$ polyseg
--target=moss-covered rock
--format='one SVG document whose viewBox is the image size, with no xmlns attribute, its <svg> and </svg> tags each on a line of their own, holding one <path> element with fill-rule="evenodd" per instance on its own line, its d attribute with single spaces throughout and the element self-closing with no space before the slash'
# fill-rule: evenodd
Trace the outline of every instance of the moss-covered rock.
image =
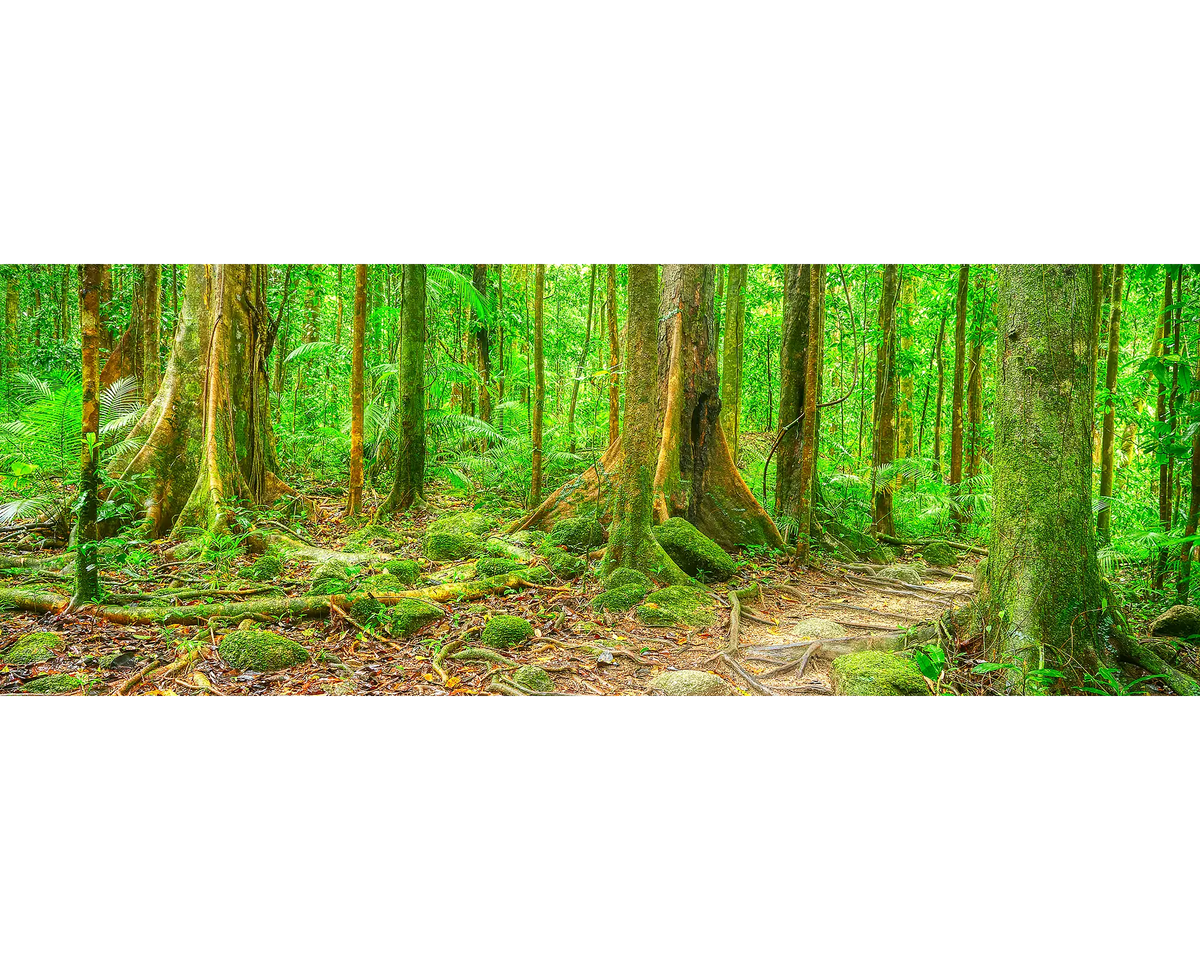
<svg viewBox="0 0 1200 960">
<path fill-rule="evenodd" d="M 651 578 L 642 571 L 626 567 L 618 567 L 611 572 L 605 580 L 604 584 L 607 590 L 613 590 L 632 585 L 642 586 L 648 592 L 655 587 Z"/>
<path fill-rule="evenodd" d="M 516 545 L 526 548 L 535 548 L 539 546 L 544 542 L 546 535 L 545 531 L 534 529 L 528 529 L 507 535 L 507 539 Z"/>
<path fill-rule="evenodd" d="M 218 646 L 218 653 L 234 669 L 267 672 L 288 668 L 309 661 L 309 653 L 303 646 L 287 637 L 272 631 L 250 628 L 231 631 L 222 638 Z"/>
<path fill-rule="evenodd" d="M 581 575 L 586 567 L 586 561 L 584 556 L 571 553 L 561 547 L 545 546 L 543 550 L 543 556 L 547 567 L 558 577 L 564 580 L 571 580 Z"/>
<path fill-rule="evenodd" d="M 544 692 L 548 692 L 554 689 L 553 679 L 547 671 L 535 666 L 527 665 L 519 668 L 514 672 L 513 679 L 520 685 L 529 689 Z"/>
<path fill-rule="evenodd" d="M 442 531 L 426 532 L 424 543 L 425 554 L 430 560 L 437 561 L 460 560 L 479 556 L 483 551 L 483 542 L 478 535 L 465 531 L 446 532 Z"/>
<path fill-rule="evenodd" d="M 663 671 L 652 679 L 649 685 L 650 689 L 667 696 L 729 696 L 738 694 L 736 689 L 726 681 L 715 674 L 694 670 Z"/>
<path fill-rule="evenodd" d="M 959 561 L 958 551 L 945 541 L 940 540 L 930 542 L 920 548 L 919 555 L 924 562 L 932 566 L 947 568 L 956 566 Z"/>
<path fill-rule="evenodd" d="M 316 567 L 313 572 L 313 579 L 308 593 L 312 596 L 345 594 L 351 592 L 351 586 L 352 574 L 350 566 L 344 561 L 334 558 L 323 562 Z"/>
<path fill-rule="evenodd" d="M 484 543 L 484 554 L 489 557 L 507 559 L 517 562 L 526 562 L 530 552 L 527 548 L 497 537 L 490 537 Z"/>
<path fill-rule="evenodd" d="M 526 619 L 510 615 L 499 615 L 489 619 L 482 632 L 481 641 L 483 645 L 497 649 L 507 649 L 528 642 L 533 636 L 534 628 Z"/>
<path fill-rule="evenodd" d="M 49 695 L 75 692 L 86 685 L 84 680 L 70 674 L 61 673 L 43 675 L 30 680 L 20 687 L 20 694 Z"/>
<path fill-rule="evenodd" d="M 1149 631 L 1151 636 L 1180 638 L 1195 643 L 1200 637 L 1200 609 L 1189 605 L 1174 605 L 1150 623 Z"/>
<path fill-rule="evenodd" d="M 43 663 L 52 660 L 64 645 L 62 638 L 51 632 L 33 632 L 25 635 L 0 656 L 0 661 L 13 665 L 27 665 Z"/>
<path fill-rule="evenodd" d="M 277 551 L 269 550 L 260 556 L 246 568 L 245 575 L 248 579 L 262 583 L 274 582 L 282 577 L 285 571 L 286 563 L 282 554 Z"/>
<path fill-rule="evenodd" d="M 426 529 L 426 533 L 451 533 L 466 532 L 482 538 L 488 534 L 495 524 L 493 520 L 484 514 L 473 511 L 459 511 L 446 514 L 431 522 Z"/>
<path fill-rule="evenodd" d="M 508 573 L 521 568 L 522 564 L 512 559 L 504 557 L 487 556 L 477 561 L 475 568 L 478 577 L 491 577 Z"/>
<path fill-rule="evenodd" d="M 387 631 L 391 636 L 401 638 L 410 636 L 426 626 L 446 617 L 446 613 L 440 608 L 419 598 L 405 598 L 389 606 L 384 616 L 387 626 Z"/>
<path fill-rule="evenodd" d="M 624 586 L 604 591 L 593 599 L 591 605 L 595 610 L 625 611 L 641 603 L 646 597 L 649 591 L 647 587 L 636 583 L 631 583 Z"/>
<path fill-rule="evenodd" d="M 803 619 L 797 623 L 791 631 L 791 635 L 798 640 L 822 639 L 820 640 L 839 638 L 847 635 L 847 630 L 832 620 L 821 618 L 814 617 Z"/>
<path fill-rule="evenodd" d="M 402 592 L 406 586 L 396 577 L 389 573 L 380 573 L 366 577 L 361 582 L 361 589 L 377 594 L 388 594 Z"/>
<path fill-rule="evenodd" d="M 914 565 L 906 564 L 892 564 L 883 568 L 877 573 L 877 577 L 914 585 L 922 585 L 923 581 L 920 568 Z"/>
<path fill-rule="evenodd" d="M 687 573 L 705 582 L 725 581 L 731 578 L 736 571 L 736 565 L 730 556 L 717 544 L 698 530 L 683 517 L 672 517 L 653 529 L 653 536 L 676 564 Z"/>
<path fill-rule="evenodd" d="M 384 604 L 368 595 L 361 594 L 355 596 L 350 606 L 349 614 L 355 620 L 362 624 L 367 624 L 379 618 L 385 610 Z"/>
<path fill-rule="evenodd" d="M 356 531 L 347 538 L 345 546 L 347 551 L 353 552 L 376 546 L 381 546 L 385 548 L 394 548 L 400 545 L 401 539 L 398 534 L 386 527 L 375 524 L 370 524 Z"/>
<path fill-rule="evenodd" d="M 384 563 L 380 569 L 385 573 L 394 577 L 405 586 L 409 586 L 418 582 L 420 578 L 420 567 L 416 560 L 408 559 L 396 559 Z"/>
<path fill-rule="evenodd" d="M 831 678 L 834 691 L 837 695 L 854 696 L 906 696 L 929 695 L 930 691 L 924 678 L 912 662 L 896 654 L 878 651 L 864 651 L 838 657 L 832 661 Z"/>
<path fill-rule="evenodd" d="M 556 547 L 575 553 L 588 553 L 602 546 L 605 541 L 605 530 L 594 517 L 567 517 L 556 522 L 543 544 L 545 548 Z"/>
<path fill-rule="evenodd" d="M 638 618 L 650 626 L 680 626 L 695 627 L 712 625 L 715 621 L 712 599 L 703 591 L 689 587 L 676 585 L 664 588 L 649 594 L 645 599 L 645 603 L 638 608 Z"/>
</svg>

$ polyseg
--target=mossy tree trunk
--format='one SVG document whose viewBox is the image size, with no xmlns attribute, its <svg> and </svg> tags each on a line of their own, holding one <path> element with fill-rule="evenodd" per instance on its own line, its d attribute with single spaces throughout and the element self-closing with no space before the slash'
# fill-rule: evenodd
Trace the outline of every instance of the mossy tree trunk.
<svg viewBox="0 0 1200 960">
<path fill-rule="evenodd" d="M 351 404 L 352 408 L 350 474 L 346 516 L 357 517 L 362 511 L 363 481 L 364 386 L 364 347 L 365 343 L 367 264 L 357 264 L 355 272 L 355 289 L 353 305 L 353 342 L 351 384 Z M 341 294 L 339 285 L 339 328 Z"/>
<path fill-rule="evenodd" d="M 426 264 L 405 264 L 402 282 L 401 333 L 399 367 L 400 407 L 400 447 L 395 453 L 395 469 L 392 490 L 378 511 L 377 519 L 382 520 L 422 502 L 425 459 L 425 406 L 426 290 Z"/>
<path fill-rule="evenodd" d="M 1156 397 L 1156 419 L 1158 468 L 1157 493 L 1159 522 L 1164 535 L 1169 535 L 1171 494 L 1170 481 L 1169 432 L 1167 417 L 1167 390 L 1165 378 L 1159 378 Z M 1165 284 L 1164 303 L 1159 352 L 1159 356 L 1165 358 L 1173 327 L 1173 280 L 1169 264 L 1165 269 Z M 1154 566 L 1153 579 L 1154 589 L 1161 590 L 1164 585 L 1168 555 L 1165 547 L 1158 551 Z"/>
<path fill-rule="evenodd" d="M 77 607 L 93 602 L 99 591 L 97 531 L 99 404 L 99 365 L 98 361 L 100 288 L 102 281 L 102 264 L 85 264 L 82 268 L 79 288 L 82 350 L 82 398 L 80 504 L 74 539 L 77 551 L 75 585 L 72 606 Z"/>
<path fill-rule="evenodd" d="M 895 430 L 894 426 L 896 367 L 896 327 L 895 320 L 898 291 L 898 264 L 886 264 L 884 271 L 879 310 L 880 339 L 877 349 L 874 406 L 874 434 L 872 466 L 873 527 L 877 534 L 895 536 L 895 530 L 892 512 L 893 502 L 892 482 L 881 478 L 881 472 L 893 462 L 895 454 Z"/>
<path fill-rule="evenodd" d="M 957 498 L 961 492 L 961 485 L 963 476 L 965 369 L 966 341 L 966 328 L 970 264 L 962 264 L 959 269 L 956 298 L 955 347 L 954 371 L 953 375 L 950 482 L 952 495 Z M 963 515 L 956 502 L 952 512 L 955 529 L 960 531 Z"/>
<path fill-rule="evenodd" d="M 610 445 L 615 444 L 620 434 L 620 351 L 617 316 L 616 264 L 607 264 L 607 276 L 606 307 L 610 354 L 608 377 L 609 422 L 608 441 Z"/>
<path fill-rule="evenodd" d="M 583 379 L 589 349 L 593 323 L 596 281 L 596 264 L 591 264 L 590 269 L 589 294 L 585 336 L 583 347 L 577 365 L 571 389 L 571 397 L 568 410 L 567 428 L 569 439 L 569 450 L 572 455 L 576 452 L 575 417 L 580 386 Z"/>
<path fill-rule="evenodd" d="M 157 391 L 159 383 L 160 360 L 161 298 L 161 267 L 157 264 L 141 264 L 135 290 L 135 315 L 139 317 L 142 360 L 141 365 L 144 403 L 150 403 Z"/>
<path fill-rule="evenodd" d="M 534 394 L 531 427 L 532 459 L 530 505 L 540 504 L 542 497 L 543 459 L 542 445 L 545 398 L 545 385 L 543 340 L 544 316 L 545 264 L 538 264 L 536 268 L 535 287 L 533 344 Z"/>
<path fill-rule="evenodd" d="M 729 264 L 728 284 L 725 302 L 725 327 L 723 345 L 723 361 L 721 379 L 721 421 L 735 464 L 737 460 L 739 446 L 745 307 L 745 292 L 748 264 Z"/>
<path fill-rule="evenodd" d="M 810 326 L 808 338 L 805 377 L 806 386 L 802 422 L 802 446 L 799 475 L 796 483 L 798 504 L 796 516 L 797 532 L 797 561 L 806 562 L 809 554 L 816 487 L 816 478 L 819 432 L 818 415 L 819 389 L 824 343 L 824 318 L 825 264 L 812 264 L 810 271 Z"/>
<path fill-rule="evenodd" d="M 779 437 L 776 447 L 775 512 L 777 516 L 792 518 L 798 514 L 801 494 L 798 482 L 802 445 L 802 413 L 805 407 L 806 394 L 805 389 L 810 326 L 811 280 L 812 264 L 788 264 L 785 268 L 784 310 L 780 357 L 780 376 Z"/>
<path fill-rule="evenodd" d="M 651 531 L 655 501 L 654 477 L 658 458 L 658 366 L 655 345 L 658 334 L 657 327 L 658 271 L 656 266 L 630 264 L 629 268 L 628 315 L 626 330 L 626 354 L 627 358 L 624 430 L 621 440 L 623 456 L 618 475 L 612 527 L 600 572 L 603 578 L 619 567 L 639 569 L 661 582 L 683 583 L 688 579 L 656 541 Z"/>
<path fill-rule="evenodd" d="M 988 660 L 1022 667 L 1024 673 L 1046 667 L 1065 673 L 1061 686 L 1070 687 L 1098 669 L 1103 611 L 1092 508 L 1091 371 L 1092 288 L 1088 265 L 1008 265 L 1000 268 L 999 295 L 1001 349 L 995 420 L 994 479 L 995 508 L 983 596 L 988 619 L 984 652 Z M 1035 693 L 1044 685 L 1036 678 L 1024 688 Z"/>
<path fill-rule="evenodd" d="M 1119 359 L 1121 308 L 1124 278 L 1124 264 L 1116 264 L 1114 274 L 1112 293 L 1112 309 L 1109 317 L 1105 377 L 1104 410 L 1101 446 L 1100 505 L 1097 517 L 1097 531 L 1101 542 L 1107 543 L 1110 538 L 1111 508 L 1110 503 L 1113 491 L 1116 402 L 1115 397 Z"/>
<path fill-rule="evenodd" d="M 492 423 L 493 409 L 490 384 L 491 376 L 491 349 L 489 324 L 487 316 L 480 313 L 472 303 L 471 314 L 471 324 L 474 337 L 474 348 L 476 371 L 479 378 L 478 397 L 478 415 L 481 420 Z M 473 268 L 472 283 L 481 300 L 486 300 L 487 292 L 487 264 L 474 264 Z"/>
</svg>

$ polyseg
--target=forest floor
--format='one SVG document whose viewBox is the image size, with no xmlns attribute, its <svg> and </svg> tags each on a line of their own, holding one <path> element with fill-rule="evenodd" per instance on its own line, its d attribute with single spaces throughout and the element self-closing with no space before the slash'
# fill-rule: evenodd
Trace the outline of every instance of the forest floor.
<svg viewBox="0 0 1200 960">
<path fill-rule="evenodd" d="M 484 661 L 445 661 L 446 678 L 434 664 L 438 651 L 453 640 L 474 637 L 488 618 L 501 613 L 525 617 L 537 631 L 531 643 L 505 651 L 507 659 L 549 671 L 558 695 L 642 695 L 653 693 L 649 682 L 664 670 L 695 670 L 716 673 L 743 694 L 808 695 L 830 693 L 828 650 L 872 638 L 886 639 L 966 604 L 972 596 L 971 569 L 978 557 L 966 553 L 959 570 L 926 571 L 925 586 L 879 583 L 868 570 L 827 563 L 795 571 L 784 559 L 743 558 L 734 582 L 713 585 L 717 622 L 695 630 L 646 626 L 629 613 L 597 613 L 590 602 L 602 589 L 593 560 L 584 575 L 572 581 L 528 586 L 472 601 L 444 604 L 447 616 L 404 639 L 396 640 L 354 621 L 337 605 L 324 617 L 299 617 L 254 624 L 286 635 L 311 653 L 308 663 L 269 673 L 242 672 L 227 665 L 216 650 L 220 637 L 238 623 L 215 619 L 200 625 L 125 626 L 82 613 L 37 614 L 12 611 L 0 612 L 0 652 L 28 632 L 49 631 L 63 640 L 54 658 L 31 666 L 0 665 L 0 694 L 13 693 L 33 677 L 66 672 L 83 682 L 71 695 L 378 695 L 473 696 L 496 691 L 497 665 Z M 278 581 L 264 586 L 238 578 L 254 557 L 239 555 L 181 561 L 170 559 L 166 542 L 144 545 L 102 575 L 105 590 L 127 604 L 129 596 L 192 587 L 186 601 L 254 599 L 268 587 L 301 597 L 311 582 L 311 565 L 292 561 Z M 419 558 L 424 526 L 446 512 L 470 507 L 447 496 L 435 496 L 428 509 L 389 526 L 402 539 L 390 556 Z M 322 504 L 329 518 L 298 529 L 312 544 L 339 550 L 353 528 L 336 518 L 336 502 Z M 730 590 L 761 585 L 761 596 L 741 602 L 736 654 L 730 658 Z M 69 593 L 67 578 L 44 574 L 12 578 L 0 584 Z M 806 634 L 796 626 L 811 617 L 837 624 L 841 636 Z M 449 565 L 423 562 L 426 577 Z M 972 651 L 965 647 L 959 651 L 969 667 Z"/>
</svg>

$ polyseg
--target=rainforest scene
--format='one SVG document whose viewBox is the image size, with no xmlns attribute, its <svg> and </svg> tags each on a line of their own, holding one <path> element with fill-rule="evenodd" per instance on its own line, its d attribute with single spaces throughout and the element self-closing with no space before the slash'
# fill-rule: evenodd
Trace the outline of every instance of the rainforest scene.
<svg viewBox="0 0 1200 960">
<path fill-rule="evenodd" d="M 1184 264 L 0 264 L 4 306 L 0 360 L 0 693 L 23 695 L 815 696 L 1188 695 L 1200 693 L 1200 612 L 1191 583 L 1200 537 L 1200 275 Z"/>
</svg>

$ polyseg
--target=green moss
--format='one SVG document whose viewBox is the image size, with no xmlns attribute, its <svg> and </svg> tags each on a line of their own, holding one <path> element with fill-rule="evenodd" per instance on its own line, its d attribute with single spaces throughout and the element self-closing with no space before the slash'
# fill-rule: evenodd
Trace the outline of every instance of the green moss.
<svg viewBox="0 0 1200 960">
<path fill-rule="evenodd" d="M 234 669 L 267 672 L 288 668 L 309 661 L 309 655 L 306 649 L 294 641 L 275 632 L 250 628 L 232 631 L 223 637 L 218 647 L 218 653 Z"/>
<path fill-rule="evenodd" d="M 498 615 L 489 620 L 483 629 L 481 640 L 483 645 L 497 649 L 505 649 L 528 642 L 533 637 L 534 629 L 528 621 L 519 617 L 508 615 Z"/>
<path fill-rule="evenodd" d="M 361 581 L 361 588 L 377 594 L 384 594 L 401 592 L 405 585 L 396 577 L 388 573 L 370 575 Z"/>
<path fill-rule="evenodd" d="M 644 604 L 638 608 L 638 616 L 644 623 L 654 626 L 707 626 L 715 623 L 712 600 L 707 594 L 700 590 L 685 586 L 670 586 L 649 594 Z"/>
<path fill-rule="evenodd" d="M 922 559 L 931 566 L 940 567 L 955 567 L 959 561 L 959 553 L 945 541 L 934 541 L 920 548 L 919 554 Z"/>
<path fill-rule="evenodd" d="M 586 561 L 584 557 L 570 553 L 564 549 L 556 547 L 546 546 L 543 550 L 543 555 L 547 566 L 558 577 L 565 580 L 570 580 L 582 575 L 586 566 Z"/>
<path fill-rule="evenodd" d="M 545 548 L 557 547 L 576 553 L 586 553 L 603 546 L 605 537 L 604 529 L 594 517 L 570 517 L 559 520 L 544 541 Z"/>
<path fill-rule="evenodd" d="M 548 692 L 554 689 L 553 679 L 547 671 L 535 666 L 527 665 L 519 668 L 513 673 L 513 679 L 520 685 L 529 689 L 544 692 Z"/>
<path fill-rule="evenodd" d="M 630 584 L 603 592 L 593 599 L 591 606 L 597 610 L 625 611 L 640 603 L 647 597 L 648 587 L 634 583 Z"/>
<path fill-rule="evenodd" d="M 417 598 L 404 598 L 388 607 L 386 615 L 387 631 L 393 637 L 408 637 L 424 627 L 447 616 L 439 607 Z"/>
<path fill-rule="evenodd" d="M 606 589 L 610 591 L 633 585 L 644 587 L 646 593 L 653 589 L 654 584 L 650 577 L 641 571 L 626 567 L 617 567 L 604 580 Z"/>
<path fill-rule="evenodd" d="M 430 523 L 426 529 L 426 533 L 470 533 L 478 537 L 485 537 L 490 531 L 494 525 L 493 520 L 483 514 L 472 511 L 460 511 L 447 514 Z"/>
<path fill-rule="evenodd" d="M 478 577 L 490 577 L 508 573 L 518 569 L 523 566 L 516 561 L 505 557 L 484 557 L 477 561 L 475 568 Z"/>
<path fill-rule="evenodd" d="M 70 674 L 62 673 L 43 675 L 35 678 L 22 685 L 20 689 L 21 694 L 50 695 L 73 692 L 85 686 L 85 681 Z"/>
<path fill-rule="evenodd" d="M 0 661 L 15 665 L 26 665 L 42 663 L 52 660 L 64 645 L 62 638 L 50 632 L 35 632 L 27 634 L 19 640 L 0 657 Z"/>
<path fill-rule="evenodd" d="M 268 551 L 263 554 L 245 570 L 245 576 L 254 581 L 262 583 L 268 583 L 280 579 L 285 571 L 286 563 L 282 554 L 277 551 Z"/>
<path fill-rule="evenodd" d="M 383 604 L 369 595 L 360 595 L 355 597 L 350 606 L 350 616 L 359 623 L 368 624 L 377 619 L 385 610 Z"/>
<path fill-rule="evenodd" d="M 533 529 L 520 531 L 507 536 L 513 544 L 520 546 L 530 548 L 535 548 L 545 541 L 546 535 L 544 531 Z"/>
<path fill-rule="evenodd" d="M 736 565 L 730 556 L 717 544 L 703 534 L 682 517 L 672 517 L 651 531 L 655 538 L 679 568 L 705 582 L 723 581 L 731 578 L 736 571 Z"/>
<path fill-rule="evenodd" d="M 465 531 L 448 532 L 438 531 L 428 531 L 424 543 L 425 554 L 432 561 L 460 560 L 478 556 L 483 552 L 483 543 L 478 535 Z"/>
<path fill-rule="evenodd" d="M 381 568 L 384 572 L 391 575 L 406 586 L 414 584 L 420 579 L 420 567 L 416 560 L 409 559 L 398 559 L 385 562 Z"/>
<path fill-rule="evenodd" d="M 369 524 L 352 534 L 346 541 L 346 549 L 350 551 L 357 551 L 371 546 L 380 545 L 387 547 L 396 547 L 400 545 L 400 536 L 386 527 L 375 524 Z"/>
<path fill-rule="evenodd" d="M 907 564 L 893 564 L 880 570 L 876 576 L 883 579 L 889 579 L 912 585 L 922 585 L 921 568 L 915 565 Z"/>
<path fill-rule="evenodd" d="M 488 557 L 508 559 L 517 562 L 523 562 L 528 555 L 528 551 L 520 547 L 499 538 L 491 537 L 484 544 L 484 552 Z"/>
<path fill-rule="evenodd" d="M 835 694 L 850 696 L 904 696 L 929 695 L 930 691 L 923 676 L 909 660 L 895 654 L 878 651 L 865 651 L 837 657 L 832 663 L 831 678 Z"/>
<path fill-rule="evenodd" d="M 351 591 L 350 582 L 352 578 L 351 569 L 347 563 L 335 558 L 326 561 L 318 565 L 313 572 L 313 580 L 308 593 L 313 596 L 343 594 Z"/>
</svg>

